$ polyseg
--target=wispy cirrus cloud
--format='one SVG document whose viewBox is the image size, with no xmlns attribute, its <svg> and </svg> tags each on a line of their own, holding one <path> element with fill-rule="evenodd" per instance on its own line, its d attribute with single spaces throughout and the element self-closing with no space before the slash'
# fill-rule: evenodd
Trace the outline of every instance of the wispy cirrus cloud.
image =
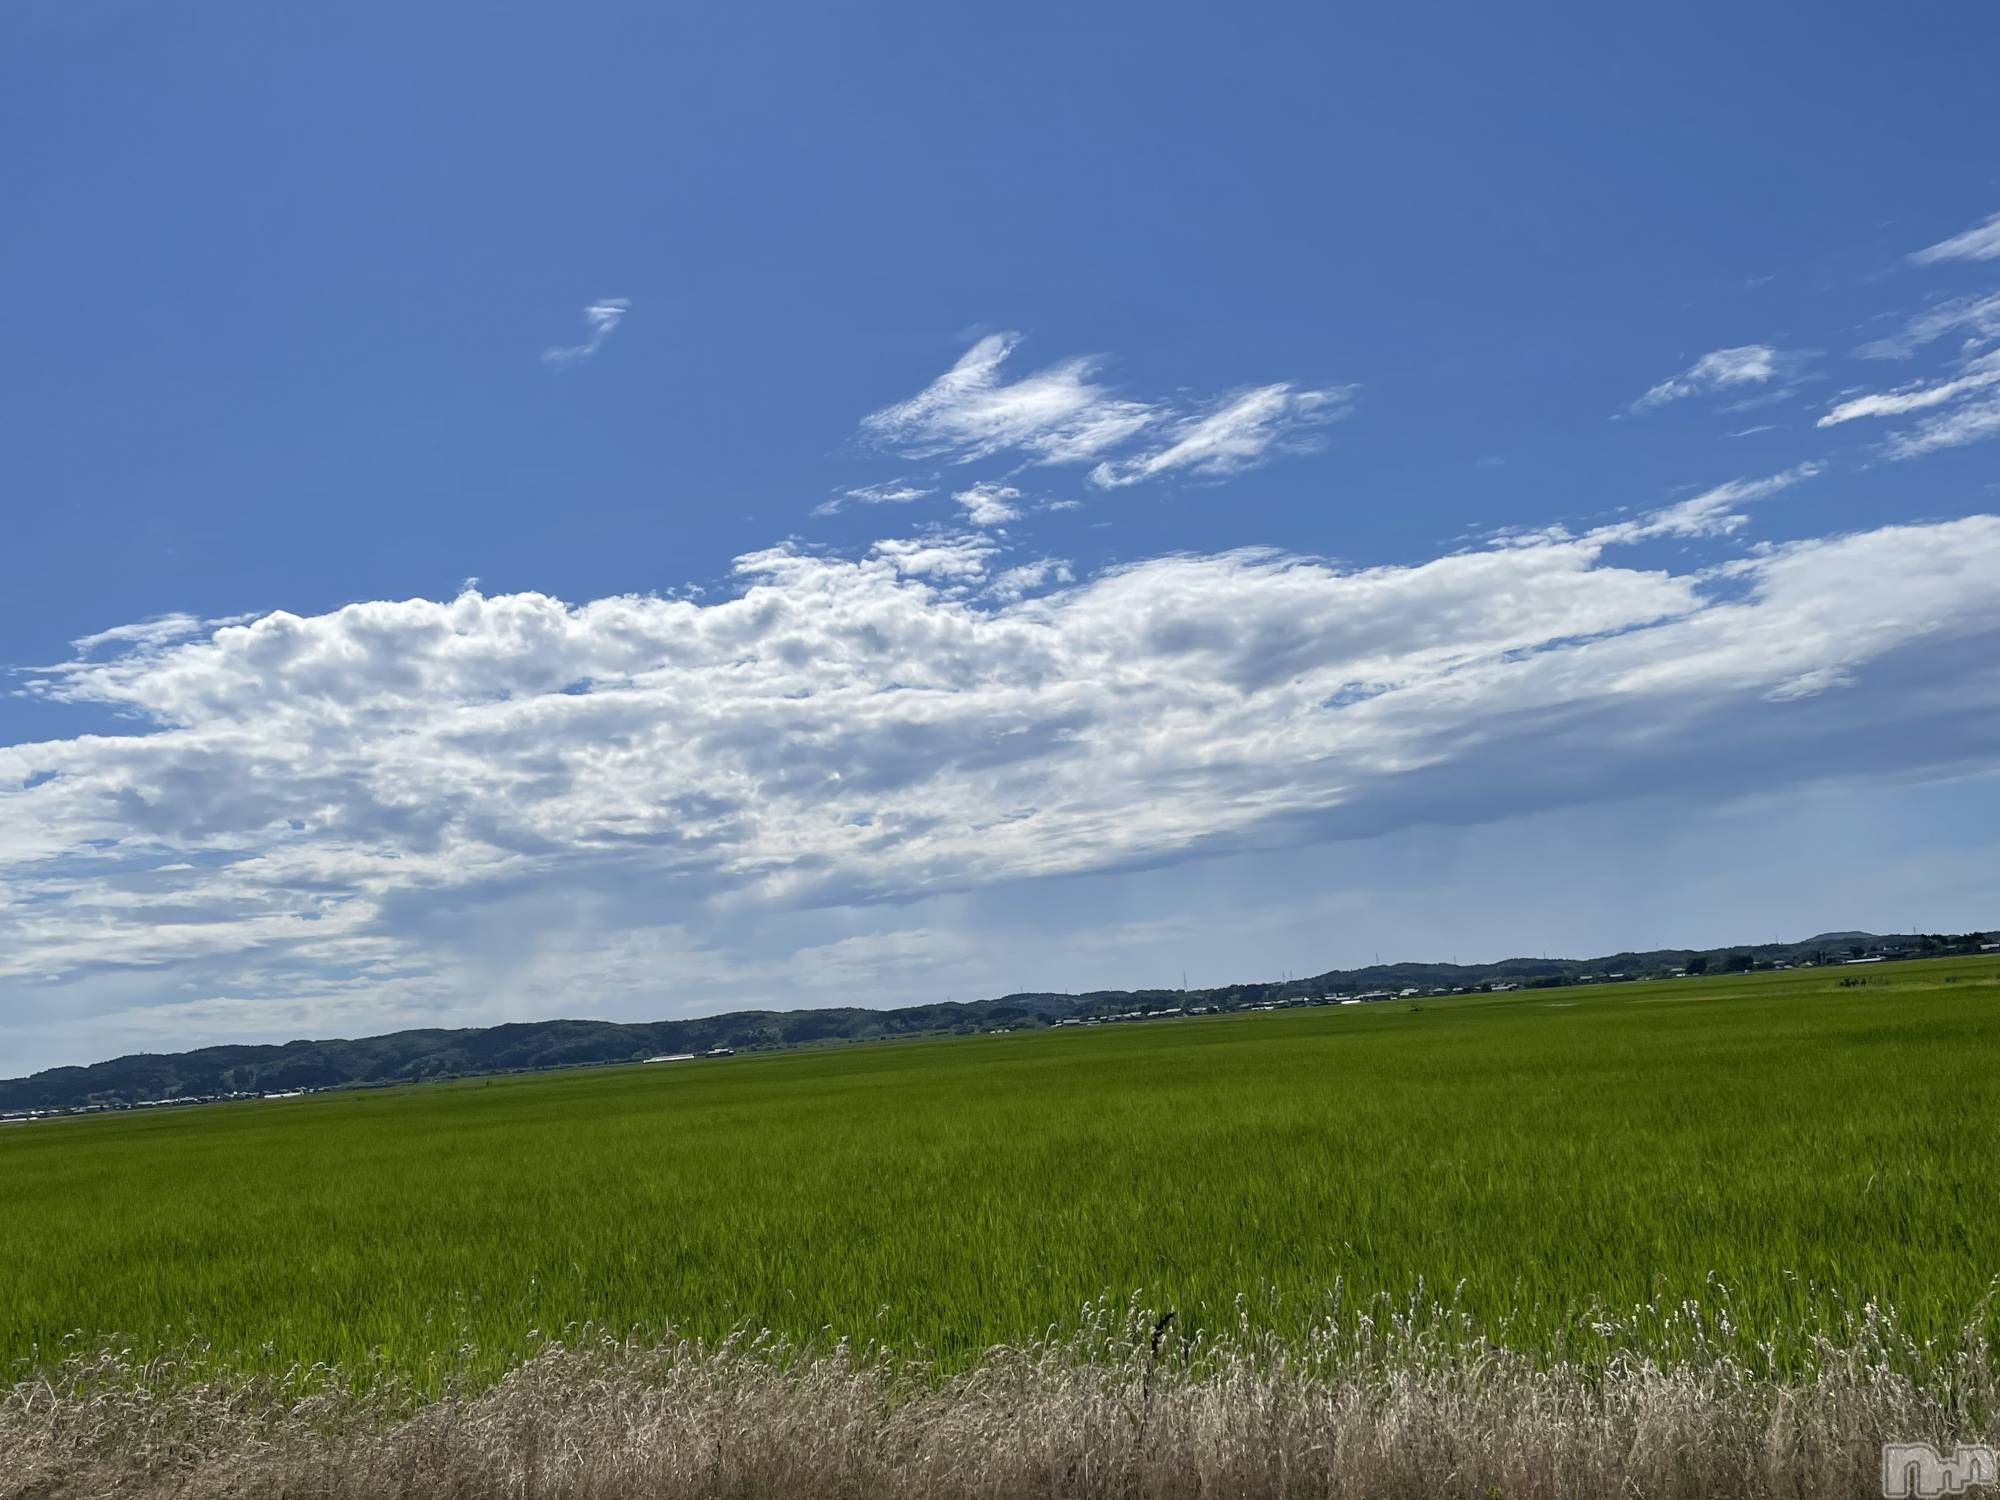
<svg viewBox="0 0 2000 1500">
<path fill-rule="evenodd" d="M 113 645 L 128 649 L 149 650 L 200 633 L 204 624 L 200 617 L 182 612 L 175 612 L 139 622 L 117 626 L 78 638 L 71 643 L 80 656 L 86 656 L 100 646 Z"/>
<path fill-rule="evenodd" d="M 1348 412 L 1356 386 L 1308 389 L 1287 381 L 1244 390 L 1191 410 L 1183 403 L 1134 399 L 1114 392 L 1095 378 L 1101 362 L 1091 358 L 1071 358 L 1010 381 L 1001 368 L 1021 342 L 1018 333 L 982 337 L 953 367 L 916 396 L 871 414 L 861 424 L 865 437 L 905 456 L 965 463 L 1007 454 L 1037 465 L 1095 464 L 1092 481 L 1111 488 L 1174 473 L 1213 477 L 1243 470 L 1280 454 L 1311 449 L 1314 430 Z"/>
<path fill-rule="evenodd" d="M 209 633 L 219 628 L 241 624 L 258 617 L 256 613 L 206 618 L 183 612 L 173 612 L 145 620 L 113 627 L 77 638 L 71 644 L 79 659 L 87 658 L 100 647 L 115 647 L 129 654 L 157 653 L 186 640 Z"/>
<path fill-rule="evenodd" d="M 2000 258 L 2000 213 L 1995 213 L 1981 224 L 1910 254 L 1907 258 L 1914 264 L 1931 264 L 1952 260 L 1981 261 Z"/>
<path fill-rule="evenodd" d="M 631 306 L 630 299 L 622 297 L 600 299 L 587 305 L 582 313 L 589 333 L 584 342 L 570 346 L 551 346 L 543 351 L 542 358 L 544 362 L 557 367 L 566 367 L 594 356 L 619 325 Z"/>
<path fill-rule="evenodd" d="M 1711 537 L 1732 535 L 1746 526 L 1748 519 L 1740 507 L 1772 496 L 1825 473 L 1824 464 L 1806 461 L 1777 474 L 1758 478 L 1737 478 L 1712 487 L 1688 499 L 1628 521 L 1610 523 L 1585 533 L 1585 539 L 1600 545 L 1614 545 L 1666 537 Z"/>
<path fill-rule="evenodd" d="M 1957 375 L 1945 380 L 1914 384 L 1891 391 L 1865 394 L 1842 400 L 1817 420 L 1817 427 L 1827 428 L 1862 419 L 1890 417 L 1936 411 L 1912 428 L 1892 435 L 1883 446 L 1890 458 L 1906 459 L 2000 435 L 2000 350 L 1990 350 L 1962 360 Z"/>
<path fill-rule="evenodd" d="M 962 463 L 1017 449 L 1037 463 L 1082 462 L 1126 440 L 1156 419 L 1156 410 L 1144 403 L 1120 398 L 1092 380 L 1098 360 L 1074 357 L 1010 382 L 1001 376 L 1001 367 L 1020 342 L 1019 334 L 1001 333 L 981 338 L 943 375 L 917 395 L 864 417 L 861 429 L 871 440 L 913 458 L 943 457 Z"/>
<path fill-rule="evenodd" d="M 1091 482 L 1104 487 L 1121 487 L 1177 471 L 1204 478 L 1222 477 L 1258 465 L 1277 453 L 1309 451 L 1314 445 L 1314 430 L 1349 414 L 1356 386 L 1302 390 L 1287 382 L 1241 392 L 1217 402 L 1209 410 L 1180 419 L 1171 429 L 1166 442 L 1152 450 L 1123 460 L 1101 462 L 1091 471 Z"/>
<path fill-rule="evenodd" d="M 1907 359 L 1938 339 L 1955 334 L 1975 340 L 2000 339 L 2000 292 L 1949 299 L 1911 317 L 1897 333 L 1862 344 L 1854 351 L 1858 356 L 1871 359 Z"/>
<path fill-rule="evenodd" d="M 2000 351 L 1992 351 L 1969 361 L 1963 374 L 1944 382 L 1912 385 L 1888 392 L 1866 394 L 1840 401 L 1816 422 L 1817 427 L 1826 428 L 1861 418 L 1900 415 L 1948 404 L 1968 394 L 2000 384 Z"/>
<path fill-rule="evenodd" d="M 1818 462 L 1803 462 L 1779 473 L 1761 477 L 1740 477 L 1710 487 L 1682 501 L 1576 532 L 1561 523 L 1529 529 L 1506 527 L 1484 534 L 1485 545 L 1501 548 L 1524 548 L 1572 543 L 1603 549 L 1664 538 L 1718 538 L 1736 535 L 1750 520 L 1742 507 L 1770 497 L 1823 474 L 1827 466 Z"/>
<path fill-rule="evenodd" d="M 1631 404 L 1627 411 L 1640 414 L 1693 396 L 1721 393 L 1752 386 L 1767 386 L 1788 381 L 1802 369 L 1806 357 L 1803 353 L 1782 351 L 1766 343 L 1722 348 L 1703 355 L 1684 371 L 1657 383 Z"/>
<path fill-rule="evenodd" d="M 1914 458 L 1945 449 L 1963 446 L 2000 436 L 2000 397 L 1991 397 L 1924 420 L 1908 431 L 1892 435 L 1885 447 L 1890 457 L 1900 459 Z"/>
<path fill-rule="evenodd" d="M 849 488 L 814 507 L 812 514 L 816 516 L 829 516 L 839 512 L 851 504 L 868 505 L 897 505 L 910 503 L 936 493 L 935 487 L 918 485 L 907 480 L 897 479 L 868 485 Z"/>
</svg>

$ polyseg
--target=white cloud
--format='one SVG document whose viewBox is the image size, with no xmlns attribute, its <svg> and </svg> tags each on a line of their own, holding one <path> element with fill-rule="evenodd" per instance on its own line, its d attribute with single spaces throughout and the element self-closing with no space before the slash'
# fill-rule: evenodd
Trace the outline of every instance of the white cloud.
<svg viewBox="0 0 2000 1500">
<path fill-rule="evenodd" d="M 1021 512 L 1018 504 L 1022 493 L 1014 487 L 992 482 L 982 482 L 954 494 L 953 499 L 966 510 L 968 523 L 982 527 L 998 526 L 1019 519 Z"/>
<path fill-rule="evenodd" d="M 1824 465 L 1809 461 L 1772 476 L 1755 479 L 1735 479 L 1713 487 L 1683 501 L 1631 521 L 1613 523 L 1587 532 L 1587 539 L 1602 546 L 1665 537 L 1710 537 L 1734 534 L 1748 522 L 1740 507 L 1769 497 L 1824 473 Z"/>
<path fill-rule="evenodd" d="M 816 506 L 811 514 L 825 516 L 837 513 L 850 503 L 866 505 L 907 504 L 935 493 L 935 488 L 922 486 L 900 479 L 864 486 L 850 488 Z"/>
<path fill-rule="evenodd" d="M 1120 398 L 1092 380 L 1097 362 L 1087 358 L 1070 359 L 1008 383 L 1000 369 L 1019 343 L 1019 334 L 1005 333 L 982 337 L 951 369 L 916 396 L 865 417 L 861 430 L 872 441 L 912 458 L 945 458 L 960 463 L 1017 453 L 1031 463 L 1053 465 L 1097 462 L 1091 478 L 1100 485 L 1119 486 L 1177 471 L 1213 477 L 1245 469 L 1280 453 L 1309 451 L 1314 430 L 1348 412 L 1355 386 L 1308 390 L 1283 382 L 1239 392 L 1191 413 L 1167 403 Z M 1113 456 L 1158 432 L 1151 448 L 1121 459 Z"/>
<path fill-rule="evenodd" d="M 1173 426 L 1167 442 L 1150 452 L 1126 460 L 1101 462 L 1091 473 L 1092 482 L 1105 487 L 1120 487 L 1178 470 L 1202 477 L 1222 477 L 1257 465 L 1276 453 L 1308 449 L 1313 430 L 1349 413 L 1354 390 L 1352 386 L 1319 390 L 1301 390 L 1285 382 L 1241 392 L 1223 400 L 1205 412 L 1184 418 Z"/>
<path fill-rule="evenodd" d="M 1914 429 L 1891 436 L 1884 449 L 1892 458 L 1911 458 L 1944 448 L 1971 443 L 2000 433 L 2000 364 L 2000 350 L 1992 350 L 1964 361 L 1959 375 L 1945 381 L 1852 397 L 1837 404 L 1818 420 L 1817 426 L 1824 428 L 1859 419 L 1903 415 L 1953 405 L 1956 409 L 1921 421 Z"/>
<path fill-rule="evenodd" d="M 1911 458 L 2000 436 L 2000 396 L 1993 396 L 1981 401 L 1968 403 L 1951 412 L 1928 418 L 1909 431 L 1892 435 L 1885 447 L 1890 457 L 1901 459 Z"/>
<path fill-rule="evenodd" d="M 1043 588 L 1052 582 L 1065 584 L 1075 582 L 1074 574 L 1068 561 L 1055 558 L 1043 558 L 1034 562 L 1007 569 L 996 576 L 987 591 L 989 596 L 1004 603 L 1015 603 L 1028 594 Z"/>
<path fill-rule="evenodd" d="M 0 747 L 0 1007 L 25 1018 L 84 991 L 138 1007 L 181 995 L 190 1028 L 344 1028 L 543 1012 L 556 991 L 652 1013 L 758 952 L 778 914 L 845 910 L 1295 841 L 1338 839 L 1647 793 L 1705 799 L 1836 776 L 1938 776 L 2000 755 L 2000 518 L 1983 516 L 1790 543 L 1715 568 L 1624 560 L 1622 542 L 1733 532 L 1740 506 L 1810 476 L 1806 468 L 1718 487 L 1656 514 L 1573 537 L 1549 533 L 1424 561 L 1357 569 L 1271 551 L 1157 557 L 1077 582 L 1054 558 L 1009 565 L 991 533 L 887 539 L 855 559 L 781 546 L 739 560 L 740 592 L 713 603 L 628 595 L 574 605 L 536 594 L 355 604 L 320 616 L 278 613 L 171 642 L 136 634 L 105 659 L 81 659 L 31 679 L 32 694 L 134 715 L 137 731 Z M 777 970 L 727 989 L 734 1003 L 787 1001 Z"/>
<path fill-rule="evenodd" d="M 587 305 L 582 313 L 589 333 L 584 342 L 573 346 L 552 346 L 544 350 L 542 357 L 544 362 L 560 367 L 583 361 L 594 355 L 617 328 L 631 306 L 629 298 L 618 297 L 602 299 Z"/>
<path fill-rule="evenodd" d="M 1816 425 L 1825 428 L 1860 418 L 1904 414 L 1949 403 L 1965 395 L 2000 383 L 2000 351 L 1995 351 L 1969 362 L 1966 373 L 1951 380 L 1927 386 L 1914 386 L 1887 393 L 1873 393 L 1841 401 L 1819 419 Z"/>
<path fill-rule="evenodd" d="M 1947 300 L 1911 318 L 1901 332 L 1862 345 L 1854 352 L 1861 357 L 1879 359 L 1902 359 L 1910 357 L 1919 349 L 1946 335 L 1959 334 L 1978 342 L 2000 338 L 2000 292 Z"/>
<path fill-rule="evenodd" d="M 932 487 L 922 487 L 900 481 L 848 489 L 845 494 L 850 498 L 869 504 L 895 504 L 906 503 L 936 492 Z"/>
<path fill-rule="evenodd" d="M 1018 449 L 1040 463 L 1082 462 L 1124 441 L 1156 418 L 1152 407 L 1116 397 L 1090 380 L 1096 362 L 1083 358 L 1067 360 L 1007 384 L 999 369 L 1020 341 L 1018 333 L 983 337 L 945 374 L 916 396 L 876 412 L 864 419 L 861 428 L 872 440 L 911 457 L 948 457 L 960 463 Z"/>
<path fill-rule="evenodd" d="M 1688 397 L 1724 391 L 1748 385 L 1762 385 L 1794 374 L 1803 358 L 1799 355 L 1782 352 L 1769 345 L 1754 344 L 1714 350 L 1704 355 L 1682 373 L 1657 383 L 1628 408 L 1635 413 L 1653 409 Z"/>
<path fill-rule="evenodd" d="M 1763 696 L 1770 702 L 1787 702 L 1816 695 L 1837 689 L 1852 686 L 1856 680 L 1853 673 L 1844 667 L 1823 667 L 1809 670 L 1787 679 L 1766 691 Z"/>
<path fill-rule="evenodd" d="M 989 565 L 998 548 L 982 536 L 937 534 L 918 538 L 881 540 L 872 545 L 871 555 L 889 563 L 902 577 L 938 579 L 948 584 L 965 584 L 984 579 L 989 571 Z"/>
<path fill-rule="evenodd" d="M 153 649 L 200 632 L 204 625 L 199 617 L 184 613 L 171 613 L 145 621 L 114 627 L 79 638 L 71 644 L 79 655 L 88 655 L 99 646 L 117 645 L 146 649 Z"/>
<path fill-rule="evenodd" d="M 2000 258 L 2000 213 L 1996 213 L 1979 225 L 1911 254 L 1908 258 L 1916 264 L 1929 264 L 1950 260 L 1968 260 L 1981 261 Z"/>
</svg>

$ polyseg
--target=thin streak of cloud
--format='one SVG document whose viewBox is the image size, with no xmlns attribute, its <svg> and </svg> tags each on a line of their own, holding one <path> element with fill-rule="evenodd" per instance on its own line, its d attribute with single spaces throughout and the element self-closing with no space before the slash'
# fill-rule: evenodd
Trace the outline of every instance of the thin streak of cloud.
<svg viewBox="0 0 2000 1500">
<path fill-rule="evenodd" d="M 1155 450 L 1127 460 L 1103 462 L 1091 471 L 1091 482 L 1103 487 L 1122 487 L 1177 470 L 1201 477 L 1222 477 L 1258 465 L 1275 453 L 1307 451 L 1313 444 L 1313 430 L 1349 414 L 1356 386 L 1301 391 L 1289 383 L 1277 383 L 1242 392 L 1226 399 L 1207 412 L 1183 419 L 1173 430 L 1171 440 Z"/>
<path fill-rule="evenodd" d="M 1912 428 L 1891 435 L 1882 446 L 1883 454 L 1894 460 L 1907 460 L 1949 448 L 1960 447 L 2000 435 L 2000 350 L 1989 350 L 1963 360 L 1955 377 L 1926 385 L 1919 384 L 1892 391 L 1863 394 L 1838 403 L 1817 421 L 1822 429 L 1861 419 L 1901 416 L 1921 412 L 1935 412 Z"/>
<path fill-rule="evenodd" d="M 1886 450 L 1890 458 L 1905 459 L 1923 456 L 1943 449 L 1962 446 L 2000 436 L 2000 397 L 1992 397 L 1925 420 L 1909 431 L 1896 434 L 1887 441 Z"/>
<path fill-rule="evenodd" d="M 2000 213 L 1995 213 L 1979 225 L 1923 249 L 1911 253 L 1907 258 L 1914 264 L 1924 265 L 1947 261 L 1982 261 L 2000 258 Z"/>
<path fill-rule="evenodd" d="M 561 368 L 586 360 L 595 355 L 616 329 L 631 306 L 629 298 L 618 297 L 599 300 L 586 306 L 583 315 L 589 334 L 584 342 L 570 346 L 551 346 L 543 351 L 542 358 L 545 363 Z"/>
<path fill-rule="evenodd" d="M 1789 377 L 1804 359 L 1801 354 L 1784 352 L 1764 343 L 1718 349 L 1701 356 L 1686 371 L 1655 384 L 1629 406 L 1630 413 L 1643 413 L 1689 397 L 1729 390 L 1748 385 L 1763 385 Z"/>
<path fill-rule="evenodd" d="M 1826 467 L 1819 462 L 1805 462 L 1774 475 L 1752 479 L 1735 479 L 1713 487 L 1688 499 L 1631 520 L 1594 528 L 1584 538 L 1596 545 L 1615 545 L 1668 537 L 1730 536 L 1748 523 L 1740 507 L 1782 492 L 1821 475 Z"/>
<path fill-rule="evenodd" d="M 71 643 L 80 656 L 87 655 L 99 646 L 118 645 L 141 650 L 149 650 L 199 633 L 203 627 L 202 619 L 191 614 L 176 612 L 141 622 L 117 626 L 78 638 Z"/>
<path fill-rule="evenodd" d="M 1817 420 L 1817 427 L 1826 428 L 1862 418 L 1901 415 L 1949 404 L 1971 394 L 2000 384 L 2000 351 L 1992 351 L 1968 363 L 1963 374 L 1944 382 L 1889 392 L 1867 394 L 1840 402 Z"/>
<path fill-rule="evenodd" d="M 1982 341 L 2000 337 L 2000 292 L 1951 299 L 1911 318 L 1899 333 L 1861 345 L 1854 352 L 1861 357 L 1872 359 L 1907 359 L 1923 347 L 1947 335 L 1956 334 Z"/>
<path fill-rule="evenodd" d="M 900 479 L 849 488 L 814 507 L 812 515 L 822 517 L 837 514 L 851 504 L 872 506 L 906 504 L 936 493 L 933 487 L 920 486 Z"/>
</svg>

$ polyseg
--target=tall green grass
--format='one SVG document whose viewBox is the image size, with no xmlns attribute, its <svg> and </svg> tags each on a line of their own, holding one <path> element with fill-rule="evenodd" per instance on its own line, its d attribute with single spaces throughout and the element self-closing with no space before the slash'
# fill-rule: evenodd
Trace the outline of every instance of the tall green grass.
<svg viewBox="0 0 2000 1500">
<path fill-rule="evenodd" d="M 2000 961 L 1955 961 L 1261 1014 L 511 1078 L 55 1122 L 0 1130 L 0 1357 L 45 1362 L 74 1334 L 164 1344 L 203 1339 L 239 1367 L 323 1361 L 435 1381 L 451 1368 L 496 1367 L 571 1324 L 712 1336 L 746 1324 L 809 1340 L 831 1333 L 954 1361 L 1070 1323 L 1088 1299 L 1138 1290 L 1193 1330 L 1321 1317 L 1329 1294 L 1443 1297 L 1518 1347 L 1554 1346 L 1592 1321 L 1692 1299 L 1717 1312 L 1744 1347 L 1830 1325 L 1870 1297 L 1890 1303 L 1913 1335 L 1957 1336 L 2000 1271 Z"/>
</svg>

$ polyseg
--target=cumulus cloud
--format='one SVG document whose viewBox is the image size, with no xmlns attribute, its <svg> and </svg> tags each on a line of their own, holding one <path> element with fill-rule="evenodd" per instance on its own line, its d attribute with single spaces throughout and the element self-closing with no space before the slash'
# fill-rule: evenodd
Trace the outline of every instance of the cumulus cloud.
<svg viewBox="0 0 2000 1500">
<path fill-rule="evenodd" d="M 628 297 L 603 298 L 586 306 L 583 312 L 588 334 L 584 342 L 570 346 L 552 346 L 543 350 L 542 361 L 558 367 L 564 367 L 591 358 L 618 327 L 631 305 Z"/>
<path fill-rule="evenodd" d="M 1004 603 L 1013 603 L 1053 582 L 1067 584 L 1076 580 L 1068 560 L 1053 558 L 1043 558 L 1007 569 L 997 575 L 987 590 L 989 596 Z"/>
<path fill-rule="evenodd" d="M 1257 465 L 1276 453 L 1304 451 L 1312 446 L 1313 430 L 1349 413 L 1355 387 L 1304 391 L 1284 382 L 1241 392 L 1175 424 L 1165 444 L 1130 459 L 1101 462 L 1090 474 L 1094 484 L 1117 488 L 1178 470 L 1200 477 L 1222 477 Z"/>
<path fill-rule="evenodd" d="M 872 546 L 871 555 L 890 564 L 899 575 L 912 578 L 928 578 L 959 586 L 985 579 L 998 549 L 993 542 L 977 534 L 955 535 L 941 533 L 922 537 L 880 540 Z M 777 572 L 791 572 L 781 560 L 786 554 L 774 554 L 762 566 Z"/>
<path fill-rule="evenodd" d="M 981 482 L 953 495 L 954 501 L 966 510 L 966 519 L 970 524 L 981 527 L 997 526 L 1019 519 L 1021 492 L 1014 487 L 992 482 Z"/>
<path fill-rule="evenodd" d="M 1775 380 L 1786 379 L 1796 372 L 1803 358 L 1763 343 L 1714 350 L 1704 355 L 1682 373 L 1659 382 L 1633 402 L 1629 410 L 1637 414 L 1693 396 L 1716 393 L 1746 386 L 1764 386 Z"/>
<path fill-rule="evenodd" d="M 341 1027 L 492 1015 L 493 993 L 535 1015 L 582 995 L 591 1007 L 703 984 L 755 952 L 770 913 L 846 910 L 1016 882 L 1675 790 L 1704 799 L 1824 778 L 1944 775 L 2000 755 L 2000 518 L 1985 516 L 1808 539 L 1679 570 L 1620 553 L 1633 540 L 1734 532 L 1741 506 L 1811 476 L 1805 469 L 1717 487 L 1662 512 L 1575 536 L 1547 533 L 1426 560 L 1357 569 L 1270 550 L 1156 557 L 1079 580 L 1057 559 L 1013 563 L 990 531 L 886 540 L 853 557 L 782 545 L 740 558 L 736 592 L 712 602 L 627 595 L 574 604 L 536 593 L 360 603 L 317 616 L 279 612 L 170 639 L 118 637 L 28 682 L 39 698 L 124 713 L 136 730 L 0 747 L 0 992 L 24 1015 L 52 985 L 175 1001 L 193 1025 Z"/>
<path fill-rule="evenodd" d="M 1982 261 L 2000 258 L 2000 213 L 1996 213 L 1977 226 L 1925 248 L 1911 253 L 1908 258 L 1915 264 L 1928 264 L 1952 260 Z"/>
</svg>

